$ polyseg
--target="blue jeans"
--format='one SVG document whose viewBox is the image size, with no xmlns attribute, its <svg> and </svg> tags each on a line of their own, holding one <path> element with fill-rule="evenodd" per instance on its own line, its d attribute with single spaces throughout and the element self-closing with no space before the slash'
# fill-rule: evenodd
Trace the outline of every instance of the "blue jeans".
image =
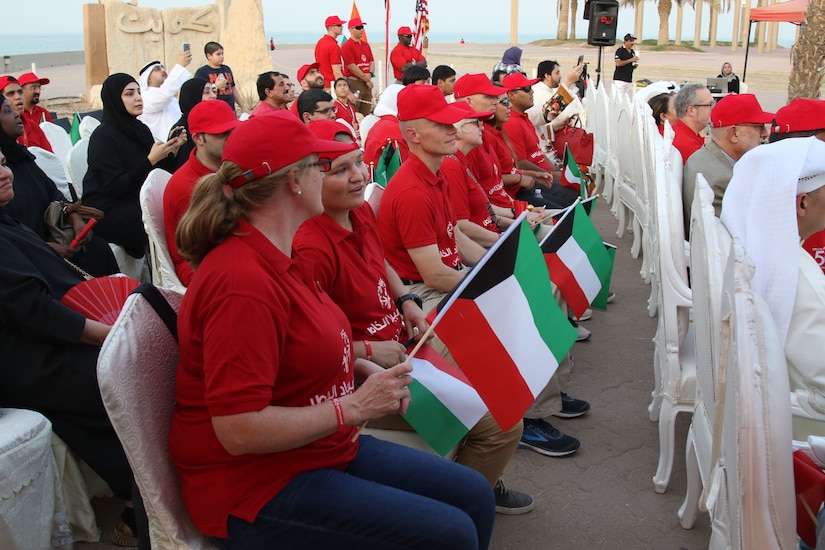
<svg viewBox="0 0 825 550">
<path fill-rule="evenodd" d="M 365 549 L 381 548 L 404 549 L 486 549 L 490 542 L 495 516 L 494 495 L 484 476 L 468 468 L 433 455 L 366 436 L 360 436 L 359 453 L 345 472 L 327 469 L 315 470 L 297 476 L 262 509 L 252 524 L 233 516 L 228 517 L 228 539 L 210 538 L 220 549 L 308 548 Z"/>
</svg>

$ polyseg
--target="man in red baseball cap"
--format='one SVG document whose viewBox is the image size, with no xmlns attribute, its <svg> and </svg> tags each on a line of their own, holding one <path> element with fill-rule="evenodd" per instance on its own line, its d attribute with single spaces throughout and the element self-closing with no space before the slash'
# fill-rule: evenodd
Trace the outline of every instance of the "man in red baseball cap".
<svg viewBox="0 0 825 550">
<path fill-rule="evenodd" d="M 301 92 L 295 95 L 290 106 L 290 111 L 298 117 L 298 112 L 297 107 L 298 103 L 298 99 L 303 92 L 312 89 L 324 90 L 325 80 L 319 69 L 320 63 L 312 63 L 306 64 L 300 67 L 297 72 L 296 77 L 301 87 Z"/>
<path fill-rule="evenodd" d="M 378 224 L 386 259 L 409 288 L 409 292 L 422 300 L 422 308 L 426 314 L 467 275 L 464 260 L 475 264 L 486 251 L 460 231 L 448 193 L 448 184 L 441 167 L 444 157 L 457 152 L 455 123 L 471 116 L 466 108 L 448 104 L 438 86 L 413 84 L 405 87 L 397 94 L 398 116 L 404 137 L 410 149 L 408 158 L 394 175 L 382 198 Z M 533 507 L 533 499 L 528 495 L 506 489 L 500 480 L 500 475 L 516 448 L 521 435 L 521 422 L 505 432 L 491 422 L 483 433 L 471 433 L 456 460 L 481 472 L 494 487 L 497 513 L 518 514 L 529 512 Z M 452 356 L 439 339 L 429 341 L 444 357 L 453 362 Z"/>
<path fill-rule="evenodd" d="M 409 26 L 403 26 L 398 29 L 397 34 L 399 42 L 393 49 L 390 55 L 390 62 L 392 66 L 396 83 L 400 84 L 404 73 L 409 67 L 414 66 L 427 67 L 427 62 L 421 51 L 411 45 L 413 33 Z M 425 36 L 424 41 L 424 47 L 427 47 L 428 40 Z"/>
<path fill-rule="evenodd" d="M 359 18 L 352 18 L 348 24 L 350 38 L 343 45 L 341 49 L 343 61 L 343 73 L 352 92 L 357 93 L 358 99 L 357 111 L 365 116 L 371 113 L 373 109 L 372 93 L 373 85 L 372 79 L 375 72 L 375 66 L 373 54 L 370 46 L 364 38 L 364 28 L 366 24 Z"/>
<path fill-rule="evenodd" d="M 769 136 L 766 125 L 772 122 L 775 115 L 764 111 L 754 94 L 730 94 L 718 101 L 711 111 L 711 139 L 689 157 L 684 167 L 683 178 L 683 209 L 685 229 L 685 237 L 689 236 L 690 220 L 697 174 L 702 173 L 715 195 L 713 202 L 717 217 L 721 214 L 723 196 L 733 173 L 733 166 L 744 154 L 757 146 Z"/>
<path fill-rule="evenodd" d="M 22 117 L 24 133 L 16 140 L 21 144 L 27 147 L 36 146 L 53 153 L 52 147 L 39 125 L 39 120 L 34 121 L 23 116 Z M 22 115 L 24 114 L 24 98 L 23 89 L 18 79 L 9 75 L 0 76 L 0 92 L 9 102 L 14 110 Z"/>
<path fill-rule="evenodd" d="M 220 166 L 225 144 L 230 134 L 240 123 L 228 103 L 220 100 L 207 100 L 199 103 L 191 110 L 188 116 L 190 136 L 195 146 L 188 159 L 173 175 L 166 187 L 163 198 L 164 224 L 167 246 L 175 266 L 176 273 L 184 286 L 188 286 L 193 274 L 192 268 L 179 253 L 175 239 L 175 234 L 180 220 L 188 209 L 192 192 L 198 180 L 217 171 Z"/>
<path fill-rule="evenodd" d="M 343 25 L 347 22 L 334 15 L 326 18 L 325 22 L 326 34 L 320 38 L 315 47 L 315 60 L 319 65 L 319 69 L 325 80 L 324 89 L 331 89 L 335 80 L 344 77 L 342 69 L 343 63 L 341 55 L 341 50 L 338 44 L 338 37 L 343 33 Z"/>
<path fill-rule="evenodd" d="M 49 122 L 53 121 L 51 114 L 48 110 L 38 105 L 40 99 L 41 87 L 50 83 L 49 78 L 39 78 L 32 72 L 28 72 L 20 75 L 18 78 L 19 83 L 23 91 L 23 102 L 24 106 L 22 114 L 23 118 L 28 118 L 38 124 L 44 120 Z"/>
</svg>

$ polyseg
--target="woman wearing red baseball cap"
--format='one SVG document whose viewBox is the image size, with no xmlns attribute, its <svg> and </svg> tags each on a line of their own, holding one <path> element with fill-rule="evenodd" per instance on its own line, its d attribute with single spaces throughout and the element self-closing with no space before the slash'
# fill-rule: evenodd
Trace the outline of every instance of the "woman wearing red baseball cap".
<svg viewBox="0 0 825 550">
<path fill-rule="evenodd" d="M 363 359 L 354 359 L 351 329 L 346 317 L 314 279 L 312 266 L 291 258 L 293 237 L 301 223 L 323 212 L 321 199 L 323 172 L 330 170 L 335 156 L 357 150 L 354 144 L 319 139 L 291 113 L 285 111 L 256 116 L 241 124 L 227 140 L 219 171 L 196 184 L 190 208 L 178 227 L 177 246 L 196 271 L 182 303 L 179 320 L 181 356 L 176 379 L 176 404 L 170 434 L 170 452 L 179 473 L 184 501 L 194 525 L 221 548 L 272 548 L 276 547 L 361 548 L 394 546 L 428 548 L 487 548 L 494 518 L 493 494 L 484 478 L 469 469 L 431 455 L 358 434 L 357 426 L 371 419 L 407 410 L 411 367 L 405 362 L 386 369 Z"/>
</svg>

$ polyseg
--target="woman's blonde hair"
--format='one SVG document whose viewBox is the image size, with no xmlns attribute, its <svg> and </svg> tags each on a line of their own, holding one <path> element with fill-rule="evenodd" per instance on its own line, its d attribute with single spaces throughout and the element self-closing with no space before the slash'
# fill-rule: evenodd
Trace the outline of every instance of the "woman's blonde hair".
<svg viewBox="0 0 825 550">
<path fill-rule="evenodd" d="M 202 177 L 197 183 L 192 194 L 189 208 L 181 220 L 176 231 L 176 244 L 182 256 L 196 269 L 209 252 L 234 232 L 240 220 L 248 218 L 248 212 L 262 205 L 283 184 L 308 169 L 313 156 L 309 156 L 262 178 L 234 188 L 226 183 L 242 175 L 244 171 L 232 161 L 224 161 L 217 173 Z"/>
</svg>

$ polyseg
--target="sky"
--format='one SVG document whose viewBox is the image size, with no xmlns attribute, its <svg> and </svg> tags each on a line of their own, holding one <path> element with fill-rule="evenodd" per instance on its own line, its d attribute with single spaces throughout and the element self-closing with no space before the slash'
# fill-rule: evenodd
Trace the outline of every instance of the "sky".
<svg viewBox="0 0 825 550">
<path fill-rule="evenodd" d="M 509 34 L 510 4 L 507 0 L 474 0 L 470 3 L 453 0 L 429 0 L 431 32 L 442 31 L 448 33 L 500 33 Z M 299 0 L 262 0 L 264 11 L 265 29 L 274 34 L 277 43 L 278 32 L 317 31 L 319 37 L 324 32 L 323 20 L 326 16 L 336 14 L 343 19 L 348 19 L 352 6 L 351 0 L 311 0 L 303 5 L 312 9 L 300 9 Z M 83 33 L 82 5 L 91 0 L 34 0 L 40 17 L 28 17 L 29 7 L 26 2 L 14 2 L 10 9 L 14 25 L 13 34 L 48 33 Z M 519 0 L 519 33 L 526 33 L 554 38 L 556 34 L 555 0 Z M 368 32 L 373 28 L 382 28 L 384 19 L 384 0 L 357 0 L 357 5 Z M 401 25 L 412 25 L 415 0 L 391 0 L 391 34 Z M 658 32 L 658 19 L 655 2 L 647 1 L 645 7 L 643 39 L 656 39 Z M 208 4 L 208 0 L 139 0 L 139 6 L 161 9 L 171 7 L 192 7 Z M 633 30 L 633 9 L 623 8 L 619 10 L 618 37 Z M 682 39 L 691 42 L 693 35 L 694 17 L 693 8 L 686 7 L 684 11 Z M 780 45 L 791 46 L 794 40 L 795 25 L 783 23 L 779 25 Z M 719 32 L 720 40 L 730 37 L 733 15 L 729 12 L 720 15 Z M 580 17 L 585 0 L 579 0 L 577 35 L 581 38 L 586 37 L 587 22 Z M 675 34 L 676 8 L 670 17 L 671 39 Z M 704 28 L 709 18 L 705 2 Z"/>
</svg>

